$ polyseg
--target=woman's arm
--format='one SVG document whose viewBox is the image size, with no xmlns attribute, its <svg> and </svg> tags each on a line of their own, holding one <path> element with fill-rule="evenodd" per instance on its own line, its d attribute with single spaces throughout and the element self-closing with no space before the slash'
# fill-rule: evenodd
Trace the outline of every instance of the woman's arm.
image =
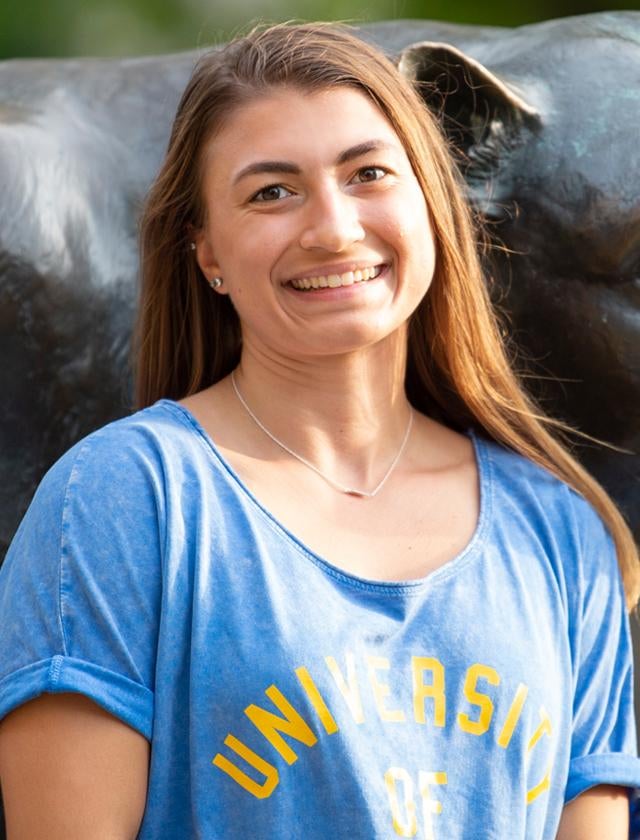
<svg viewBox="0 0 640 840">
<path fill-rule="evenodd" d="M 565 806 L 556 840 L 608 840 L 628 840 L 629 832 L 629 803 L 627 789 L 619 787 L 602 785 L 586 791 L 571 802 Z"/>
<path fill-rule="evenodd" d="M 8 840 L 132 840 L 137 836 L 145 807 L 148 773 L 149 743 L 143 736 L 82 695 L 69 693 L 43 695 L 10 713 L 0 724 L 0 779 L 6 814 Z"/>
</svg>

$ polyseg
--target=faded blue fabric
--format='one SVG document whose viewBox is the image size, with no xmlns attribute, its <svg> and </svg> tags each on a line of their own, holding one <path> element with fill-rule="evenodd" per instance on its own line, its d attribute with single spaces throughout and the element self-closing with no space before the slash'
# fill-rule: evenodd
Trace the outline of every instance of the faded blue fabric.
<svg viewBox="0 0 640 840">
<path fill-rule="evenodd" d="M 564 802 L 598 783 L 640 786 L 640 763 L 635 756 L 631 651 L 623 595 L 611 540 L 589 505 L 542 469 L 492 443 L 474 439 L 481 480 L 481 515 L 473 540 L 459 556 L 422 580 L 398 583 L 367 581 L 342 572 L 304 548 L 246 489 L 193 418 L 175 402 L 165 401 L 102 429 L 74 447 L 46 475 L 15 538 L 0 575 L 0 716 L 43 692 L 80 691 L 153 741 L 148 798 L 140 839 L 288 838 L 363 840 L 401 836 L 496 839 L 554 838 Z"/>
</svg>

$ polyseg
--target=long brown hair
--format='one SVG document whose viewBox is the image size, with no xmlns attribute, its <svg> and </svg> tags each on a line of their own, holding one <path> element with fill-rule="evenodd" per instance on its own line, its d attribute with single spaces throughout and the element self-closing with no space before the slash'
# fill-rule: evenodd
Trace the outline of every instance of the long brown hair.
<svg viewBox="0 0 640 840">
<path fill-rule="evenodd" d="M 543 415 L 522 389 L 508 359 L 480 265 L 477 230 L 463 196 L 459 176 L 435 117 L 428 111 L 418 93 L 387 58 L 342 27 L 323 24 L 278 25 L 256 29 L 223 48 L 209 52 L 199 61 L 179 105 L 164 163 L 149 194 L 141 225 L 142 271 L 141 297 L 136 335 L 136 401 L 141 408 L 162 397 L 181 399 L 222 379 L 239 363 L 241 340 L 239 320 L 227 295 L 212 294 L 189 248 L 190 232 L 203 226 L 204 212 L 201 190 L 203 148 L 233 110 L 282 84 L 311 93 L 339 85 L 354 87 L 370 97 L 393 126 L 406 151 L 425 196 L 435 236 L 437 259 L 432 285 L 409 323 L 406 395 L 417 409 L 457 429 L 473 428 L 543 466 L 570 485 L 594 506 L 614 537 L 629 607 L 635 604 L 640 593 L 640 568 L 637 551 L 626 523 L 606 492 L 576 461 L 558 439 L 566 426 Z"/>
</svg>

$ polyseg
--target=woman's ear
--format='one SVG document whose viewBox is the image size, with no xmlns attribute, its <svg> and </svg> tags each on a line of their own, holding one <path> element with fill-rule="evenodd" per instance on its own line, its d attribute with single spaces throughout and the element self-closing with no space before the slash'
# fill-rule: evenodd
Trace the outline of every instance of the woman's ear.
<svg viewBox="0 0 640 840">
<path fill-rule="evenodd" d="M 198 229 L 190 228 L 189 233 L 190 248 L 199 267 L 208 283 L 216 291 L 222 294 L 227 294 L 221 282 L 216 282 L 216 279 L 220 279 L 220 268 L 217 262 L 212 244 L 208 235 L 202 228 Z"/>
</svg>

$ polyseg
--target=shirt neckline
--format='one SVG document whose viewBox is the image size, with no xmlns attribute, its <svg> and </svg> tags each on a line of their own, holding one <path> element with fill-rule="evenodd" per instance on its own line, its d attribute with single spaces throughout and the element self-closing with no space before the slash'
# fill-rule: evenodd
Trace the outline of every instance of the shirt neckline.
<svg viewBox="0 0 640 840">
<path fill-rule="evenodd" d="M 457 574 L 479 555 L 486 539 L 486 533 L 491 519 L 493 504 L 493 481 L 491 456 L 487 442 L 477 436 L 471 428 L 465 432 L 472 442 L 479 479 L 480 508 L 476 527 L 468 543 L 457 555 L 423 577 L 405 580 L 385 580 L 366 578 L 348 572 L 333 564 L 311 549 L 273 514 L 269 509 L 250 489 L 218 449 L 214 441 L 191 412 L 181 404 L 173 400 L 165 398 L 158 401 L 154 406 L 167 408 L 195 432 L 220 468 L 277 533 L 331 577 L 358 589 L 383 594 L 402 595 L 418 593 Z"/>
</svg>

